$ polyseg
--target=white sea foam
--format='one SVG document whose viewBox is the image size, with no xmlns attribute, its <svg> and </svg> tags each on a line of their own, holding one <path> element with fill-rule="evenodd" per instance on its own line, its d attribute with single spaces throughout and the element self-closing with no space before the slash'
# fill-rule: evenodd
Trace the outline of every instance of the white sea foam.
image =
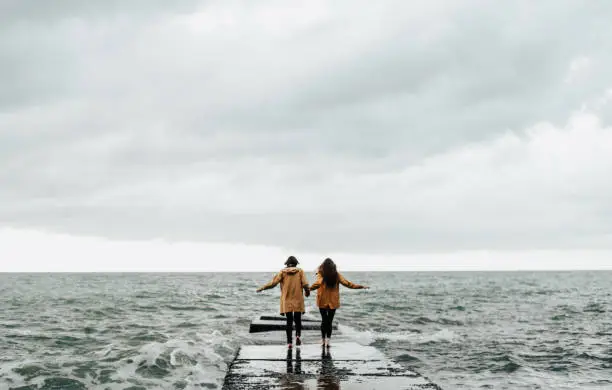
<svg viewBox="0 0 612 390">
<path fill-rule="evenodd" d="M 379 333 L 368 330 L 361 331 L 345 325 L 339 325 L 339 330 L 345 335 L 351 339 L 361 344 L 367 345 L 371 344 L 377 340 L 386 340 L 398 342 L 402 342 L 402 341 L 420 344 L 434 342 L 454 342 L 458 339 L 458 335 L 450 329 L 442 329 L 434 333 L 429 334 L 402 332 Z"/>
<path fill-rule="evenodd" d="M 583 345 L 593 346 L 608 345 L 608 341 L 604 338 L 584 337 L 581 340 L 581 341 Z"/>
<path fill-rule="evenodd" d="M 338 328 L 342 334 L 359 343 L 364 345 L 368 345 L 372 343 L 376 340 L 377 336 L 374 332 L 367 330 L 358 330 L 349 326 L 340 324 L 339 323 Z"/>
<path fill-rule="evenodd" d="M 204 383 L 220 385 L 225 374 L 226 366 L 221 356 L 215 352 L 214 344 L 220 341 L 219 334 L 203 334 L 202 340 L 195 342 L 191 340 L 177 339 L 170 339 L 165 342 L 149 342 L 138 349 L 135 356 L 119 361 L 113 379 L 118 380 L 125 383 L 129 378 L 141 377 L 135 373 L 141 364 L 154 366 L 159 358 L 164 358 L 171 366 L 169 370 L 172 376 L 161 379 L 153 378 L 140 378 L 139 382 L 147 388 L 156 389 L 167 388 L 168 382 L 183 381 L 186 389 L 199 388 L 198 385 Z M 87 388 L 97 388 L 92 385 Z"/>
<path fill-rule="evenodd" d="M 156 359 L 163 353 L 166 348 L 165 344 L 157 342 L 152 342 L 142 346 L 139 351 L 138 359 L 135 359 L 138 364 L 144 360 L 148 365 L 155 364 Z"/>
</svg>

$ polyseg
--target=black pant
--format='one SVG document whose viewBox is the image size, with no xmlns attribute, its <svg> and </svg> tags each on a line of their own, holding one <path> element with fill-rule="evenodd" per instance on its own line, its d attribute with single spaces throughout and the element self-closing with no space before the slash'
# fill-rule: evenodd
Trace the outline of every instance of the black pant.
<svg viewBox="0 0 612 390">
<path fill-rule="evenodd" d="M 302 324 L 301 320 L 302 312 L 289 312 L 285 313 L 286 317 L 286 328 L 287 342 L 288 344 L 292 343 L 292 338 L 293 322 L 295 322 L 296 336 L 299 337 L 301 336 Z"/>
<path fill-rule="evenodd" d="M 335 313 L 336 309 L 326 309 L 320 308 L 320 313 L 322 318 L 321 329 L 322 338 L 331 338 L 332 332 L 332 328 L 333 320 Z"/>
</svg>

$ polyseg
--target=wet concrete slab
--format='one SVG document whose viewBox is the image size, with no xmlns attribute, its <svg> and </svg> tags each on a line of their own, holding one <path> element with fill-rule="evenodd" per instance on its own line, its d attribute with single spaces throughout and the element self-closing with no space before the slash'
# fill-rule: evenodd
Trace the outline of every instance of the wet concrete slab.
<svg viewBox="0 0 612 390">
<path fill-rule="evenodd" d="M 279 330 L 277 331 L 272 331 L 253 333 L 249 334 L 249 342 L 245 345 L 282 345 L 282 348 L 286 348 L 286 334 L 284 330 Z M 320 331 L 308 331 L 302 333 L 302 339 L 304 346 L 309 345 L 319 345 L 321 337 Z M 350 336 L 343 334 L 339 329 L 333 333 L 333 343 L 335 344 L 343 342 L 353 342 L 356 340 Z M 295 338 L 295 333 L 293 335 Z"/>
<path fill-rule="evenodd" d="M 306 378 L 300 375 L 290 375 L 292 374 L 275 378 L 249 378 L 244 381 L 227 383 L 229 384 L 222 389 L 247 390 L 345 390 L 416 390 L 421 389 L 440 390 L 440 388 L 434 384 L 424 381 L 420 382 L 400 377 L 349 377 L 341 378 L 333 376 L 319 376 L 316 378 Z"/>
<path fill-rule="evenodd" d="M 261 360 L 253 361 L 237 361 L 233 367 L 234 373 L 246 376 L 253 376 L 252 373 L 260 373 L 256 376 L 266 376 L 285 371 L 289 363 L 294 365 L 294 372 L 312 376 L 319 374 L 321 369 L 326 369 L 339 375 L 349 374 L 363 376 L 407 376 L 413 378 L 420 376 L 413 372 L 404 369 L 400 366 L 391 362 L 368 361 L 337 361 L 332 358 L 306 361 L 297 360 L 292 363 L 289 361 L 265 361 Z"/>
<path fill-rule="evenodd" d="M 324 352 L 336 360 L 347 361 L 378 361 L 386 359 L 384 355 L 376 348 L 369 346 L 364 346 L 354 342 L 344 342 L 340 343 L 334 343 Z M 235 360 L 264 360 L 269 361 L 282 360 L 286 360 L 288 350 L 286 345 L 267 345 L 263 346 L 242 346 Z M 315 360 L 317 361 L 321 360 L 322 354 L 322 346 L 315 344 L 306 344 L 299 347 L 299 358 L 303 361 Z M 297 351 L 290 358 L 294 360 L 298 358 Z"/>
<path fill-rule="evenodd" d="M 333 344 L 331 348 L 325 349 L 318 345 L 304 345 L 300 348 L 288 349 L 284 346 L 274 345 L 242 347 L 227 373 L 223 389 L 228 390 L 255 389 L 299 389 L 304 390 L 325 389 L 362 390 L 391 389 L 396 390 L 431 389 L 441 390 L 438 386 L 419 374 L 404 368 L 397 363 L 386 359 L 382 353 L 373 347 L 360 345 L 352 342 Z"/>
</svg>

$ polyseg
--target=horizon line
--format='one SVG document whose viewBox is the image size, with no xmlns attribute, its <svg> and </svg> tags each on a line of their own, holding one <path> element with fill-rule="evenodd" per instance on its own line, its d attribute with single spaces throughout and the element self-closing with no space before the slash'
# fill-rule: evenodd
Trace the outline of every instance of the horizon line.
<svg viewBox="0 0 612 390">
<path fill-rule="evenodd" d="M 234 270 L 112 270 L 72 271 L 60 271 L 56 270 L 50 271 L 22 271 L 18 270 L 12 271 L 4 271 L 0 270 L 0 274 L 139 274 L 200 274 L 223 273 L 274 273 L 280 270 L 265 269 L 267 270 L 246 270 L 242 271 Z M 341 272 L 359 272 L 382 273 L 394 272 L 409 273 L 429 272 L 433 273 L 446 272 L 453 272 L 457 273 L 472 272 L 550 272 L 612 272 L 612 266 L 601 268 L 587 268 L 581 269 L 575 268 L 571 268 L 513 269 L 435 269 L 389 269 L 385 270 L 363 269 L 350 269 L 344 270 Z M 307 272 L 312 270 L 303 269 Z"/>
</svg>

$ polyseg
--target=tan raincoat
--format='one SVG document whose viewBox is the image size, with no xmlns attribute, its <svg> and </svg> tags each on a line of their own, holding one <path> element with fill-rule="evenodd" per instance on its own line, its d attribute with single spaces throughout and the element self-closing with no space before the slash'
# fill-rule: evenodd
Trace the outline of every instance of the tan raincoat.
<svg viewBox="0 0 612 390">
<path fill-rule="evenodd" d="M 364 286 L 350 282 L 339 273 L 338 274 L 338 282 L 335 286 L 331 288 L 326 285 L 323 280 L 322 274 L 318 271 L 316 282 L 311 285 L 309 290 L 318 290 L 317 293 L 316 303 L 319 308 L 336 309 L 340 307 L 340 300 L 339 285 L 341 284 L 352 289 L 362 289 Z"/>
<path fill-rule="evenodd" d="M 271 289 L 280 283 L 281 292 L 280 301 L 280 313 L 283 314 L 290 312 L 296 312 L 305 313 L 303 289 L 308 287 L 308 282 L 304 272 L 302 269 L 295 267 L 287 267 L 274 276 L 273 280 L 261 288 L 261 290 Z"/>
</svg>

